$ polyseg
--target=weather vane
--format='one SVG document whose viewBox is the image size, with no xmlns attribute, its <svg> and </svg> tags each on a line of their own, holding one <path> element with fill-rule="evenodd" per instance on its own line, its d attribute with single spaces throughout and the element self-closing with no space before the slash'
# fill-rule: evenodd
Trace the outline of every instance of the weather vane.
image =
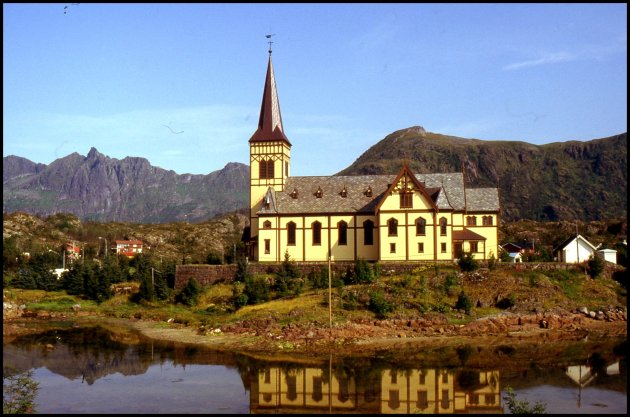
<svg viewBox="0 0 630 417">
<path fill-rule="evenodd" d="M 269 44 L 269 54 L 273 53 L 272 52 L 272 50 L 271 46 L 273 43 L 273 41 L 271 41 L 271 37 L 276 35 L 274 34 L 270 34 L 266 35 L 266 38 L 270 40 L 268 42 Z"/>
</svg>

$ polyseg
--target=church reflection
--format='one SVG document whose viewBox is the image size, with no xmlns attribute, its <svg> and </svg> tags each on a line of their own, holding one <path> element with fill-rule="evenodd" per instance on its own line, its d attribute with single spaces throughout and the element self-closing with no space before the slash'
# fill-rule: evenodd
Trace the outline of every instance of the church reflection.
<svg viewBox="0 0 630 417">
<path fill-rule="evenodd" d="M 498 371 L 469 371 L 445 369 L 383 369 L 362 375 L 336 371 L 315 367 L 296 367 L 286 368 L 271 366 L 259 370 L 257 378 L 252 378 L 251 384 L 250 408 L 252 413 L 358 413 L 391 414 L 440 414 L 463 413 L 502 413 Z"/>
</svg>

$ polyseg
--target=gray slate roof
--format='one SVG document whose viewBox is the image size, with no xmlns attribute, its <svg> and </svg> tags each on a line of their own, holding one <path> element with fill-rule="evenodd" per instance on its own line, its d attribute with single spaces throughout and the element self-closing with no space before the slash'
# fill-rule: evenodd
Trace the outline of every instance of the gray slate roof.
<svg viewBox="0 0 630 417">
<path fill-rule="evenodd" d="M 270 199 L 269 210 L 263 209 L 258 214 L 272 214 L 362 213 L 368 214 L 373 213 L 389 187 L 397 175 L 364 175 L 360 176 L 325 176 L 289 177 L 283 192 L 274 192 L 271 188 L 265 197 Z M 419 182 L 424 184 L 427 192 L 432 198 L 440 210 L 452 210 L 463 211 L 467 202 L 469 211 L 499 211 L 498 189 L 494 188 L 472 189 L 464 189 L 463 174 L 459 173 L 447 173 L 445 174 L 419 174 L 415 175 Z M 298 198 L 292 198 L 291 193 L 297 189 Z M 319 188 L 322 192 L 322 198 L 316 197 L 316 193 Z M 372 191 L 371 198 L 365 194 L 369 187 Z M 342 197 L 342 191 L 345 187 L 347 197 Z M 467 194 L 464 199 L 464 190 Z"/>
</svg>

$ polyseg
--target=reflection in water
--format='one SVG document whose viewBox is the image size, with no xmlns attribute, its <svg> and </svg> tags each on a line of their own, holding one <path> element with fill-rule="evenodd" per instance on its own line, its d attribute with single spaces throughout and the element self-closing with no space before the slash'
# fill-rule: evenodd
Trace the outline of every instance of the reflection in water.
<svg viewBox="0 0 630 417">
<path fill-rule="evenodd" d="M 257 378 L 252 381 L 250 400 L 252 412 L 321 412 L 344 413 L 416 414 L 420 413 L 435 414 L 489 412 L 502 413 L 500 397 L 499 371 L 475 371 L 436 369 L 377 369 L 353 374 L 340 370 L 329 371 L 321 367 L 308 367 L 284 369 L 276 365 L 259 370 Z"/>
<path fill-rule="evenodd" d="M 391 352 L 382 357 L 331 357 L 317 360 L 260 358 L 237 354 L 211 351 L 195 346 L 150 340 L 128 330 L 107 330 L 98 326 L 78 328 L 61 328 L 32 335 L 18 337 L 3 345 L 3 374 L 48 368 L 54 381 L 43 381 L 39 396 L 44 399 L 37 406 L 39 412 L 149 412 L 222 412 L 219 406 L 256 413 L 340 413 L 395 414 L 503 413 L 502 390 L 509 385 L 519 391 L 531 389 L 547 392 L 540 400 L 551 405 L 557 400 L 553 394 L 568 389 L 577 389 L 571 405 L 578 412 L 591 412 L 593 400 L 582 403 L 582 390 L 596 387 L 600 396 L 595 403 L 609 412 L 614 407 L 610 395 L 626 394 L 626 343 L 564 346 L 554 366 L 540 365 L 519 347 L 462 347 L 424 351 L 416 358 L 413 352 L 398 356 Z M 232 387 L 229 395 L 219 393 L 219 387 Z M 65 384 L 54 375 L 60 375 L 71 383 Z M 497 363 L 490 370 L 482 363 Z M 79 396 L 82 401 L 80 410 L 76 402 Z M 141 404 L 142 394 L 149 403 Z"/>
</svg>

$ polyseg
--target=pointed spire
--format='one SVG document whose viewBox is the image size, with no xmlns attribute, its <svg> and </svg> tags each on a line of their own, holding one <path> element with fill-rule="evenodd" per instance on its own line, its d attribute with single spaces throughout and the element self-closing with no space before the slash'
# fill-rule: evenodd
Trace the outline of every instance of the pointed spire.
<svg viewBox="0 0 630 417">
<path fill-rule="evenodd" d="M 291 144 L 283 132 L 283 128 L 279 102 L 277 94 L 276 86 L 271 57 L 271 51 L 270 51 L 267 71 L 260 114 L 258 128 L 249 141 L 250 143 L 255 142 L 280 141 L 285 141 L 290 147 Z"/>
</svg>

